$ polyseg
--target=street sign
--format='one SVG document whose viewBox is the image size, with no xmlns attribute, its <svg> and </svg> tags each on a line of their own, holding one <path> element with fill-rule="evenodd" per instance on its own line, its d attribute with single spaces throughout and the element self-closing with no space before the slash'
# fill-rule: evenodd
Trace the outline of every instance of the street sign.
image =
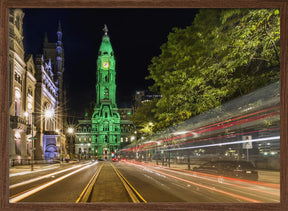
<svg viewBox="0 0 288 211">
<path fill-rule="evenodd" d="M 32 140 L 36 140 L 38 138 L 34 137 L 31 137 L 28 139 Z"/>
<path fill-rule="evenodd" d="M 248 142 L 244 142 L 242 146 L 244 150 L 245 149 L 252 149 L 253 147 L 252 142 L 250 141 L 246 141 Z M 243 136 L 243 138 L 242 136 L 243 140 L 252 140 L 252 136 Z"/>
</svg>

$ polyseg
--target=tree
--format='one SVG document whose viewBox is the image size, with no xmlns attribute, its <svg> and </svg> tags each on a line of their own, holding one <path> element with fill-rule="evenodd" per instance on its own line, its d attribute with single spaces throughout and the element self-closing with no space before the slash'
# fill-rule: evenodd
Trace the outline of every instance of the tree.
<svg viewBox="0 0 288 211">
<path fill-rule="evenodd" d="M 243 95 L 279 79 L 280 31 L 280 18 L 278 9 L 202 9 L 196 17 L 192 25 L 184 29 L 174 28 L 172 32 L 168 35 L 168 41 L 161 46 L 161 54 L 153 58 L 149 70 L 150 74 L 146 79 L 154 79 L 154 84 L 150 87 L 151 91 L 157 92 L 161 94 L 162 98 L 157 101 L 156 106 L 153 112 L 157 121 L 155 128 L 162 129 L 204 112 L 238 96 Z"/>
<path fill-rule="evenodd" d="M 154 124 L 156 122 L 154 110 L 156 107 L 157 99 L 153 99 L 153 100 L 146 102 L 142 103 L 137 109 L 137 110 L 130 118 L 130 119 L 136 127 L 139 132 L 144 136 L 151 134 L 153 127 L 152 125 L 149 125 L 149 123 L 153 123 Z"/>
</svg>

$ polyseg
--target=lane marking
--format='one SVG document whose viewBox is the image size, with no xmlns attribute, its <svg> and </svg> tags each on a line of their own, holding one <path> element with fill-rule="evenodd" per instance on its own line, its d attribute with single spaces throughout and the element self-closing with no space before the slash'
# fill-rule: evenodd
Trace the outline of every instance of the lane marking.
<svg viewBox="0 0 288 211">
<path fill-rule="evenodd" d="M 128 194 L 132 200 L 133 203 L 140 203 L 140 202 L 137 197 L 133 192 L 131 189 L 120 175 L 117 171 L 115 167 L 110 163 L 114 170 L 116 174 L 124 186 L 124 187 L 126 190 Z"/>
<path fill-rule="evenodd" d="M 116 173 L 117 170 L 118 173 L 129 186 L 131 189 L 132 187 L 132 189 L 137 195 L 144 203 L 148 203 L 147 202 L 140 194 L 132 185 L 132 184 L 129 183 L 127 179 L 123 176 L 119 170 L 111 163 L 111 165 L 114 169 Z M 123 184 L 125 184 L 124 182 Z"/>
<path fill-rule="evenodd" d="M 97 162 L 96 162 L 89 165 L 83 167 L 75 171 L 65 175 L 56 179 L 38 186 L 34 188 L 30 189 L 27 191 L 22 192 L 10 197 L 9 200 L 10 203 L 15 203 L 24 199 L 52 185 L 62 180 L 63 180 L 68 177 L 81 171 L 97 164 Z"/>
<path fill-rule="evenodd" d="M 103 162 L 100 167 L 97 170 L 88 183 L 82 192 L 79 197 L 76 201 L 75 203 L 83 202 L 87 202 L 95 183 L 97 179 L 104 164 Z"/>
</svg>

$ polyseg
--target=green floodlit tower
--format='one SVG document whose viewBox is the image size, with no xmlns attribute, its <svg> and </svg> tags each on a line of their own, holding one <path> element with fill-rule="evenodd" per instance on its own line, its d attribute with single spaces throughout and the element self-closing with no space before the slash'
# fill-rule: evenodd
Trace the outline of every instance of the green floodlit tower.
<svg viewBox="0 0 288 211">
<path fill-rule="evenodd" d="M 120 147 L 120 136 L 121 132 L 120 127 L 120 117 L 117 106 L 116 101 L 116 85 L 115 80 L 116 76 L 115 65 L 115 61 L 114 54 L 108 33 L 108 29 L 106 25 L 105 25 L 103 30 L 105 34 L 103 36 L 98 55 L 97 64 L 97 69 L 96 76 L 97 80 L 96 89 L 96 102 L 93 115 L 92 116 L 92 128 L 91 145 L 91 149 L 98 157 L 106 160 L 111 159 L 112 154 L 116 154 Z"/>
</svg>

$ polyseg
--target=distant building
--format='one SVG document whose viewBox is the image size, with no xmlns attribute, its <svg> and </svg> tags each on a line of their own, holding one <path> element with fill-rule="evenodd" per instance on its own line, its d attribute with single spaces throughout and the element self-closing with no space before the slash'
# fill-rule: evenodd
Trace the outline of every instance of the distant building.
<svg viewBox="0 0 288 211">
<path fill-rule="evenodd" d="M 35 149 L 34 154 L 36 159 L 41 159 L 60 158 L 60 145 L 65 146 L 65 137 L 63 134 L 63 128 L 65 116 L 60 106 L 64 104 L 63 89 L 63 74 L 64 70 L 63 53 L 63 46 L 61 42 L 62 33 L 60 28 L 57 33 L 58 37 L 57 43 L 51 43 L 51 49 L 48 54 L 48 47 L 44 45 L 44 55 L 37 55 L 35 59 L 32 55 L 27 55 L 24 60 L 25 51 L 23 44 L 23 30 L 22 26 L 23 22 L 24 14 L 21 9 L 9 9 L 9 64 L 10 80 L 9 111 L 10 119 L 9 142 L 9 155 L 10 159 L 19 163 L 31 158 L 32 152 L 32 136 L 35 136 L 34 145 Z M 46 108 L 53 109 L 53 119 L 45 119 L 44 112 Z"/>
<path fill-rule="evenodd" d="M 155 94 L 154 94 L 148 91 L 141 90 L 137 91 L 136 91 L 134 96 L 133 99 L 133 107 L 134 113 L 137 109 L 142 103 L 150 101 L 155 98 L 161 98 L 162 96 L 163 95 Z"/>
</svg>

